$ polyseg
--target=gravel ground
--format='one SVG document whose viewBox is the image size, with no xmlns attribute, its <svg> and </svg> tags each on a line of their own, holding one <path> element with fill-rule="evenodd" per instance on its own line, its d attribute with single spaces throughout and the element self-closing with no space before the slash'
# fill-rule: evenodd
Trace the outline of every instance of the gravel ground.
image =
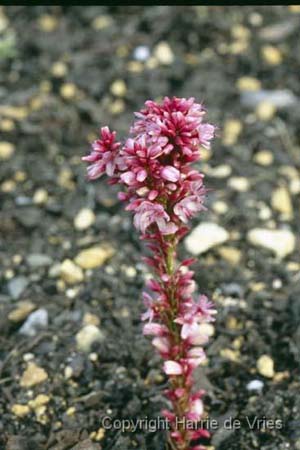
<svg viewBox="0 0 300 450">
<path fill-rule="evenodd" d="M 299 75 L 300 63 L 300 6 L 235 7 L 199 6 L 112 7 L 12 6 L 0 8 L 0 450 L 162 450 L 166 448 L 165 432 L 138 431 L 134 433 L 103 429 L 102 417 L 123 418 L 156 418 L 165 403 L 162 392 L 166 384 L 159 360 L 140 331 L 141 290 L 148 273 L 139 256 L 145 251 L 132 226 L 131 218 L 117 201 L 115 189 L 106 187 L 105 181 L 87 184 L 81 160 L 100 125 L 108 124 L 124 136 L 136 111 L 147 98 L 158 99 L 165 95 L 194 96 L 208 107 L 208 119 L 220 127 L 212 151 L 204 152 L 201 168 L 211 189 L 207 211 L 194 221 L 192 232 L 179 249 L 185 255 L 193 252 L 199 260 L 195 266 L 198 287 L 215 301 L 219 312 L 208 352 L 208 363 L 197 373 L 197 385 L 207 389 L 206 406 L 208 415 L 220 423 L 206 447 L 211 450 L 300 450 L 299 348 L 300 344 L 300 271 L 299 248 L 300 212 L 300 94 Z M 249 426 L 255 417 L 277 420 L 273 426 Z M 227 426 L 236 418 L 241 427 Z"/>
</svg>

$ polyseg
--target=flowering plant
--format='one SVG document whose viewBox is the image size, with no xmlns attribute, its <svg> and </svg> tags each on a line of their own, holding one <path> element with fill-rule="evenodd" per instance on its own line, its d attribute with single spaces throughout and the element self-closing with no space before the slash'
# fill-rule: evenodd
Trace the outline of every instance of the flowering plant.
<svg viewBox="0 0 300 450">
<path fill-rule="evenodd" d="M 206 110 L 192 99 L 166 97 L 161 104 L 147 100 L 144 108 L 136 114 L 136 119 L 130 131 L 131 136 L 123 145 L 116 141 L 116 134 L 105 127 L 101 129 L 100 138 L 93 143 L 91 153 L 81 159 L 88 162 L 88 178 L 94 180 L 106 173 L 110 178 L 110 184 L 121 184 L 126 189 L 119 193 L 119 199 L 127 202 L 126 209 L 134 212 L 134 224 L 152 252 L 151 256 L 143 259 L 153 268 L 156 277 L 147 282 L 148 291 L 143 293 L 144 302 L 147 309 L 141 318 L 145 323 L 143 329 L 144 335 L 152 336 L 152 343 L 164 360 L 164 371 L 169 379 L 169 387 L 165 394 L 173 407 L 162 412 L 171 424 L 170 441 L 172 448 L 179 450 L 200 450 L 204 448 L 200 445 L 191 445 L 198 438 L 210 436 L 204 428 L 189 430 L 176 426 L 176 418 L 182 418 L 198 422 L 204 413 L 202 399 L 204 391 L 194 392 L 192 375 L 195 368 L 205 360 L 204 344 L 208 341 L 207 323 L 213 321 L 216 311 L 205 295 L 193 296 L 196 287 L 193 278 L 193 273 L 189 268 L 194 259 L 187 259 L 178 264 L 176 260 L 177 247 L 179 242 L 189 229 L 188 222 L 196 213 L 205 209 L 204 202 L 206 191 L 203 180 L 204 176 L 191 165 L 200 159 L 200 147 L 208 148 L 214 135 L 215 126 L 203 122 Z"/>
</svg>

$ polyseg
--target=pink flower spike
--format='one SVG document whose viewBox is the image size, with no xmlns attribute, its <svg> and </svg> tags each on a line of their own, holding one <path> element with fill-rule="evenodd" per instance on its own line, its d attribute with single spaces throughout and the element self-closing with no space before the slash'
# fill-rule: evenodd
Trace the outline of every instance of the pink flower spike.
<svg viewBox="0 0 300 450">
<path fill-rule="evenodd" d="M 175 167 L 171 166 L 165 166 L 161 171 L 161 175 L 165 180 L 173 182 L 177 182 L 180 178 L 180 172 Z"/>
<path fill-rule="evenodd" d="M 164 371 L 166 374 L 171 376 L 176 375 L 180 375 L 184 372 L 183 371 L 182 367 L 178 362 L 169 360 L 164 363 Z"/>
</svg>

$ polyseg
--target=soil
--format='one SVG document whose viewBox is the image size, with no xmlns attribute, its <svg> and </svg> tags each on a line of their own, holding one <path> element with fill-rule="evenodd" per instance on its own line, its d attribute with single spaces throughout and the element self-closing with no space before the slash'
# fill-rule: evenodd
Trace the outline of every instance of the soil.
<svg viewBox="0 0 300 450">
<path fill-rule="evenodd" d="M 140 257 L 145 250 L 132 225 L 131 217 L 117 201 L 115 189 L 107 186 L 105 180 L 88 184 L 80 157 L 85 154 L 99 127 L 107 124 L 124 136 L 137 110 L 147 98 L 157 99 L 165 95 L 193 96 L 207 105 L 209 120 L 220 127 L 211 154 L 206 152 L 202 166 L 210 192 L 207 211 L 194 221 L 193 227 L 201 220 L 217 223 L 229 232 L 229 241 L 200 255 L 194 269 L 199 289 L 215 300 L 218 312 L 214 335 L 208 348 L 208 363 L 197 372 L 196 385 L 206 388 L 206 412 L 222 424 L 204 444 L 214 450 L 269 450 L 300 449 L 300 404 L 299 387 L 300 307 L 299 244 L 282 259 L 267 248 L 252 246 L 246 234 L 254 228 L 289 229 L 297 238 L 300 229 L 299 174 L 300 162 L 299 7 L 276 6 L 254 7 L 189 6 L 119 7 L 9 6 L 0 10 L 0 156 L 0 285 L 0 449 L 15 450 L 134 450 L 162 450 L 166 448 L 166 434 L 162 431 L 139 430 L 134 433 L 103 429 L 101 418 L 105 416 L 122 419 L 156 418 L 166 403 L 163 396 L 166 381 L 161 371 L 161 362 L 141 333 L 140 315 L 142 311 L 141 291 L 148 273 Z M 66 259 L 73 260 L 82 249 L 104 244 L 115 250 L 114 254 L 96 268 L 83 271 L 83 280 L 72 285 L 60 277 L 59 264 Z M 294 96 L 291 105 L 286 99 L 272 109 L 259 111 L 245 100 L 243 82 L 253 89 L 287 91 Z M 20 331 L 30 314 L 24 310 L 24 300 L 30 301 L 33 311 L 46 310 L 48 320 L 29 336 Z M 85 323 L 96 326 L 102 335 L 87 352 L 79 349 L 76 336 Z M 95 221 L 85 230 L 75 229 L 74 218 L 83 207 L 94 211 Z M 45 380 L 24 386 L 24 373 L 32 364 L 44 370 Z M 282 426 L 252 429 L 246 421 L 256 417 L 278 420 Z M 287 190 L 293 212 L 279 211 L 287 207 L 286 201 L 277 203 L 271 200 L 274 192 L 281 185 Z M 274 371 L 266 375 L 257 365 L 262 355 L 266 355 Z M 241 421 L 241 428 L 225 427 L 225 418 Z M 250 391 L 248 385 L 254 379 L 262 382 L 260 391 Z M 258 154 L 267 149 L 270 162 L 258 163 Z M 36 406 L 38 394 L 43 394 L 45 403 Z M 23 315 L 16 318 L 12 312 L 23 307 Z M 180 251 L 182 256 L 188 253 L 182 244 Z"/>
</svg>

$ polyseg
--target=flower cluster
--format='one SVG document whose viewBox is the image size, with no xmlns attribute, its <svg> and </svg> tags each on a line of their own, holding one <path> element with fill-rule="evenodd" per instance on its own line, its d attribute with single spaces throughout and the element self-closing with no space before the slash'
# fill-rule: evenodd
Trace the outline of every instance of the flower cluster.
<svg viewBox="0 0 300 450">
<path fill-rule="evenodd" d="M 130 130 L 131 135 L 123 145 L 115 140 L 115 132 L 111 132 L 107 126 L 101 129 L 100 138 L 93 143 L 91 154 L 82 159 L 88 163 L 88 177 L 93 180 L 98 178 L 105 173 L 111 178 L 109 183 L 122 185 L 125 189 L 119 193 L 119 199 L 127 202 L 126 209 L 134 212 L 134 224 L 152 252 L 151 257 L 144 258 L 158 276 L 148 282 L 148 292 L 144 292 L 144 300 L 147 310 L 141 318 L 146 322 L 143 330 L 145 335 L 153 336 L 152 343 L 164 360 L 164 370 L 170 381 L 170 386 L 166 394 L 173 407 L 172 411 L 163 411 L 173 425 L 176 417 L 184 417 L 198 422 L 203 414 L 202 392 L 192 392 L 192 374 L 194 369 L 205 360 L 203 345 L 208 341 L 208 323 L 214 320 L 215 310 L 204 294 L 195 299 L 195 285 L 192 272 L 189 267 L 193 260 L 185 260 L 180 264 L 176 264 L 176 249 L 179 241 L 188 230 L 187 222 L 200 211 L 205 209 L 204 202 L 206 191 L 203 180 L 204 176 L 192 166 L 200 157 L 201 147 L 208 148 L 214 135 L 215 126 L 203 122 L 205 111 L 202 105 L 195 102 L 193 98 L 187 99 L 166 97 L 161 104 L 151 101 L 147 101 L 144 108 L 136 114 L 136 120 Z M 209 434 L 203 429 L 190 431 L 183 429 L 178 429 L 174 426 L 171 437 L 174 446 L 179 450 L 195 449 L 200 450 L 201 446 L 192 446 L 191 441 Z"/>
</svg>

